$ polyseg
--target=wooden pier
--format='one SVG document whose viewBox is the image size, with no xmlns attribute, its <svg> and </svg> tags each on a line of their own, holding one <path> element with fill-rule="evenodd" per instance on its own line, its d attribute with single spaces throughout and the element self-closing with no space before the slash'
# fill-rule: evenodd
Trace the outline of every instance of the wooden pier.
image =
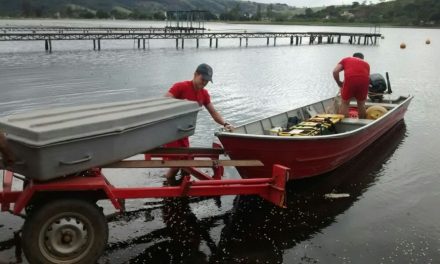
<svg viewBox="0 0 440 264">
<path fill-rule="evenodd" d="M 10 28 L 0 28 L 0 41 L 45 41 L 45 51 L 52 52 L 52 41 L 61 40 L 89 40 L 93 41 L 93 50 L 101 50 L 101 40 L 113 40 L 130 39 L 137 40 L 137 48 L 144 49 L 146 40 L 161 39 L 166 39 L 175 40 L 177 49 L 184 48 L 185 40 L 191 39 L 196 40 L 196 48 L 199 48 L 199 40 L 204 39 L 209 39 L 209 47 L 219 48 L 219 39 L 237 39 L 239 46 L 249 46 L 249 39 L 266 39 L 266 44 L 270 46 L 270 39 L 275 47 L 277 39 L 289 39 L 290 45 L 338 44 L 365 45 L 377 45 L 377 39 L 383 35 L 377 33 L 358 33 L 336 32 L 208 32 L 200 28 L 194 28 L 194 31 L 188 30 L 184 31 L 180 28 L 172 28 L 168 27 L 160 28 L 102 28 L 98 27 L 92 28 L 62 28 L 52 27 L 46 28 L 42 27 Z"/>
</svg>

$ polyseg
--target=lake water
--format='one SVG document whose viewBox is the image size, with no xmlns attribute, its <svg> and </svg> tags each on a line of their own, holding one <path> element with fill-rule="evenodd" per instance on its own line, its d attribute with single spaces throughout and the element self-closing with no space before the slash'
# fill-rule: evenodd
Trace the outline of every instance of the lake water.
<svg viewBox="0 0 440 264">
<path fill-rule="evenodd" d="M 220 199 L 167 201 L 157 200 L 127 200 L 127 207 L 132 213 L 126 218 L 118 218 L 110 223 L 109 246 L 99 263 L 438 263 L 440 259 L 440 164 L 438 156 L 440 152 L 440 126 L 438 104 L 440 97 L 440 29 L 380 28 L 384 37 L 377 46 L 337 44 L 290 46 L 288 39 L 277 39 L 277 46 L 266 46 L 266 40 L 249 40 L 249 47 L 239 47 L 239 40 L 219 40 L 219 48 L 209 48 L 208 40 L 201 41 L 199 50 L 192 39 L 185 41 L 185 49 L 176 49 L 174 40 L 151 40 L 146 50 L 138 50 L 133 40 L 101 41 L 101 51 L 93 51 L 92 41 L 52 41 L 53 53 L 45 53 L 44 42 L 0 42 L 0 116 L 37 109 L 163 96 L 174 82 L 190 79 L 197 65 L 205 61 L 214 68 L 214 83 L 207 85 L 215 107 L 232 124 L 241 124 L 335 95 L 338 90 L 330 72 L 340 59 L 357 51 L 364 53 L 373 73 L 389 73 L 394 95 L 415 95 L 403 122 L 346 165 L 332 172 L 313 179 L 288 183 L 288 209 L 279 209 L 254 197 L 224 197 Z M 212 31 L 277 31 L 281 32 L 318 31 L 371 32 L 371 28 L 258 25 L 233 25 L 207 22 L 206 27 Z M 164 26 L 157 22 L 60 20 L 0 20 L 0 25 L 123 26 Z M 163 171 L 127 170 L 104 171 L 113 184 L 121 186 L 161 185 Z M 21 218 L 3 212 L 0 216 L 0 263 L 16 262 L 12 240 L 14 231 L 19 230 L 23 222 Z M 216 126 L 205 109 L 199 115 L 196 133 L 190 140 L 194 146 L 211 146 Z M 350 194 L 349 198 L 326 200 L 323 195 L 333 191 Z M 227 177 L 237 177 L 235 170 L 227 169 Z M 104 202 L 105 212 L 113 212 L 111 205 Z M 401 42 L 406 43 L 406 49 L 398 48 Z M 432 40 L 430 45 L 424 44 L 427 39 Z"/>
</svg>

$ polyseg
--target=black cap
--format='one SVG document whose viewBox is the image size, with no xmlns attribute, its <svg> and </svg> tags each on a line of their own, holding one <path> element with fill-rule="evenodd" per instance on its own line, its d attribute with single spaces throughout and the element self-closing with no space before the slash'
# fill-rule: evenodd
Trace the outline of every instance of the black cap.
<svg viewBox="0 0 440 264">
<path fill-rule="evenodd" d="M 207 81 L 211 81 L 212 82 L 213 71 L 211 67 L 207 64 L 203 63 L 199 65 L 196 70 L 197 73 L 202 74 L 202 78 Z"/>
<path fill-rule="evenodd" d="M 364 55 L 362 53 L 358 52 L 357 52 L 353 54 L 353 57 L 360 58 L 360 59 L 364 59 Z"/>
</svg>

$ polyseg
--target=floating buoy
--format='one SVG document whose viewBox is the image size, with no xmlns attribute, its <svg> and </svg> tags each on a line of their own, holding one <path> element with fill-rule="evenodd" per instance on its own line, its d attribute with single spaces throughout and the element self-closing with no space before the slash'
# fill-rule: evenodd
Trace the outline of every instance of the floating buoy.
<svg viewBox="0 0 440 264">
<path fill-rule="evenodd" d="M 367 115 L 367 119 L 371 119 L 374 120 L 379 118 L 384 115 L 387 111 L 387 110 L 385 107 L 377 105 L 376 105 L 369 107 L 366 111 Z"/>
<path fill-rule="evenodd" d="M 406 48 L 406 44 L 405 43 L 401 43 L 400 46 L 401 49 L 405 49 Z"/>
<path fill-rule="evenodd" d="M 428 39 L 424 42 L 428 45 L 431 43 L 430 39 Z"/>
</svg>

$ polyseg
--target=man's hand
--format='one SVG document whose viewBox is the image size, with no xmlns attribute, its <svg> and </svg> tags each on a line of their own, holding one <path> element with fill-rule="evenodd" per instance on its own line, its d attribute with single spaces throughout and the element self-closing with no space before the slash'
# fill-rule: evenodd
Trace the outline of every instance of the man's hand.
<svg viewBox="0 0 440 264">
<path fill-rule="evenodd" d="M 340 81 L 339 73 L 344 70 L 342 65 L 341 64 L 337 64 L 333 71 L 333 75 L 334 79 L 339 87 L 342 88 L 343 84 L 344 83 Z"/>
<path fill-rule="evenodd" d="M 224 129 L 228 131 L 233 131 L 234 130 L 234 126 L 233 126 L 230 124 L 226 122 L 224 124 Z"/>
</svg>

